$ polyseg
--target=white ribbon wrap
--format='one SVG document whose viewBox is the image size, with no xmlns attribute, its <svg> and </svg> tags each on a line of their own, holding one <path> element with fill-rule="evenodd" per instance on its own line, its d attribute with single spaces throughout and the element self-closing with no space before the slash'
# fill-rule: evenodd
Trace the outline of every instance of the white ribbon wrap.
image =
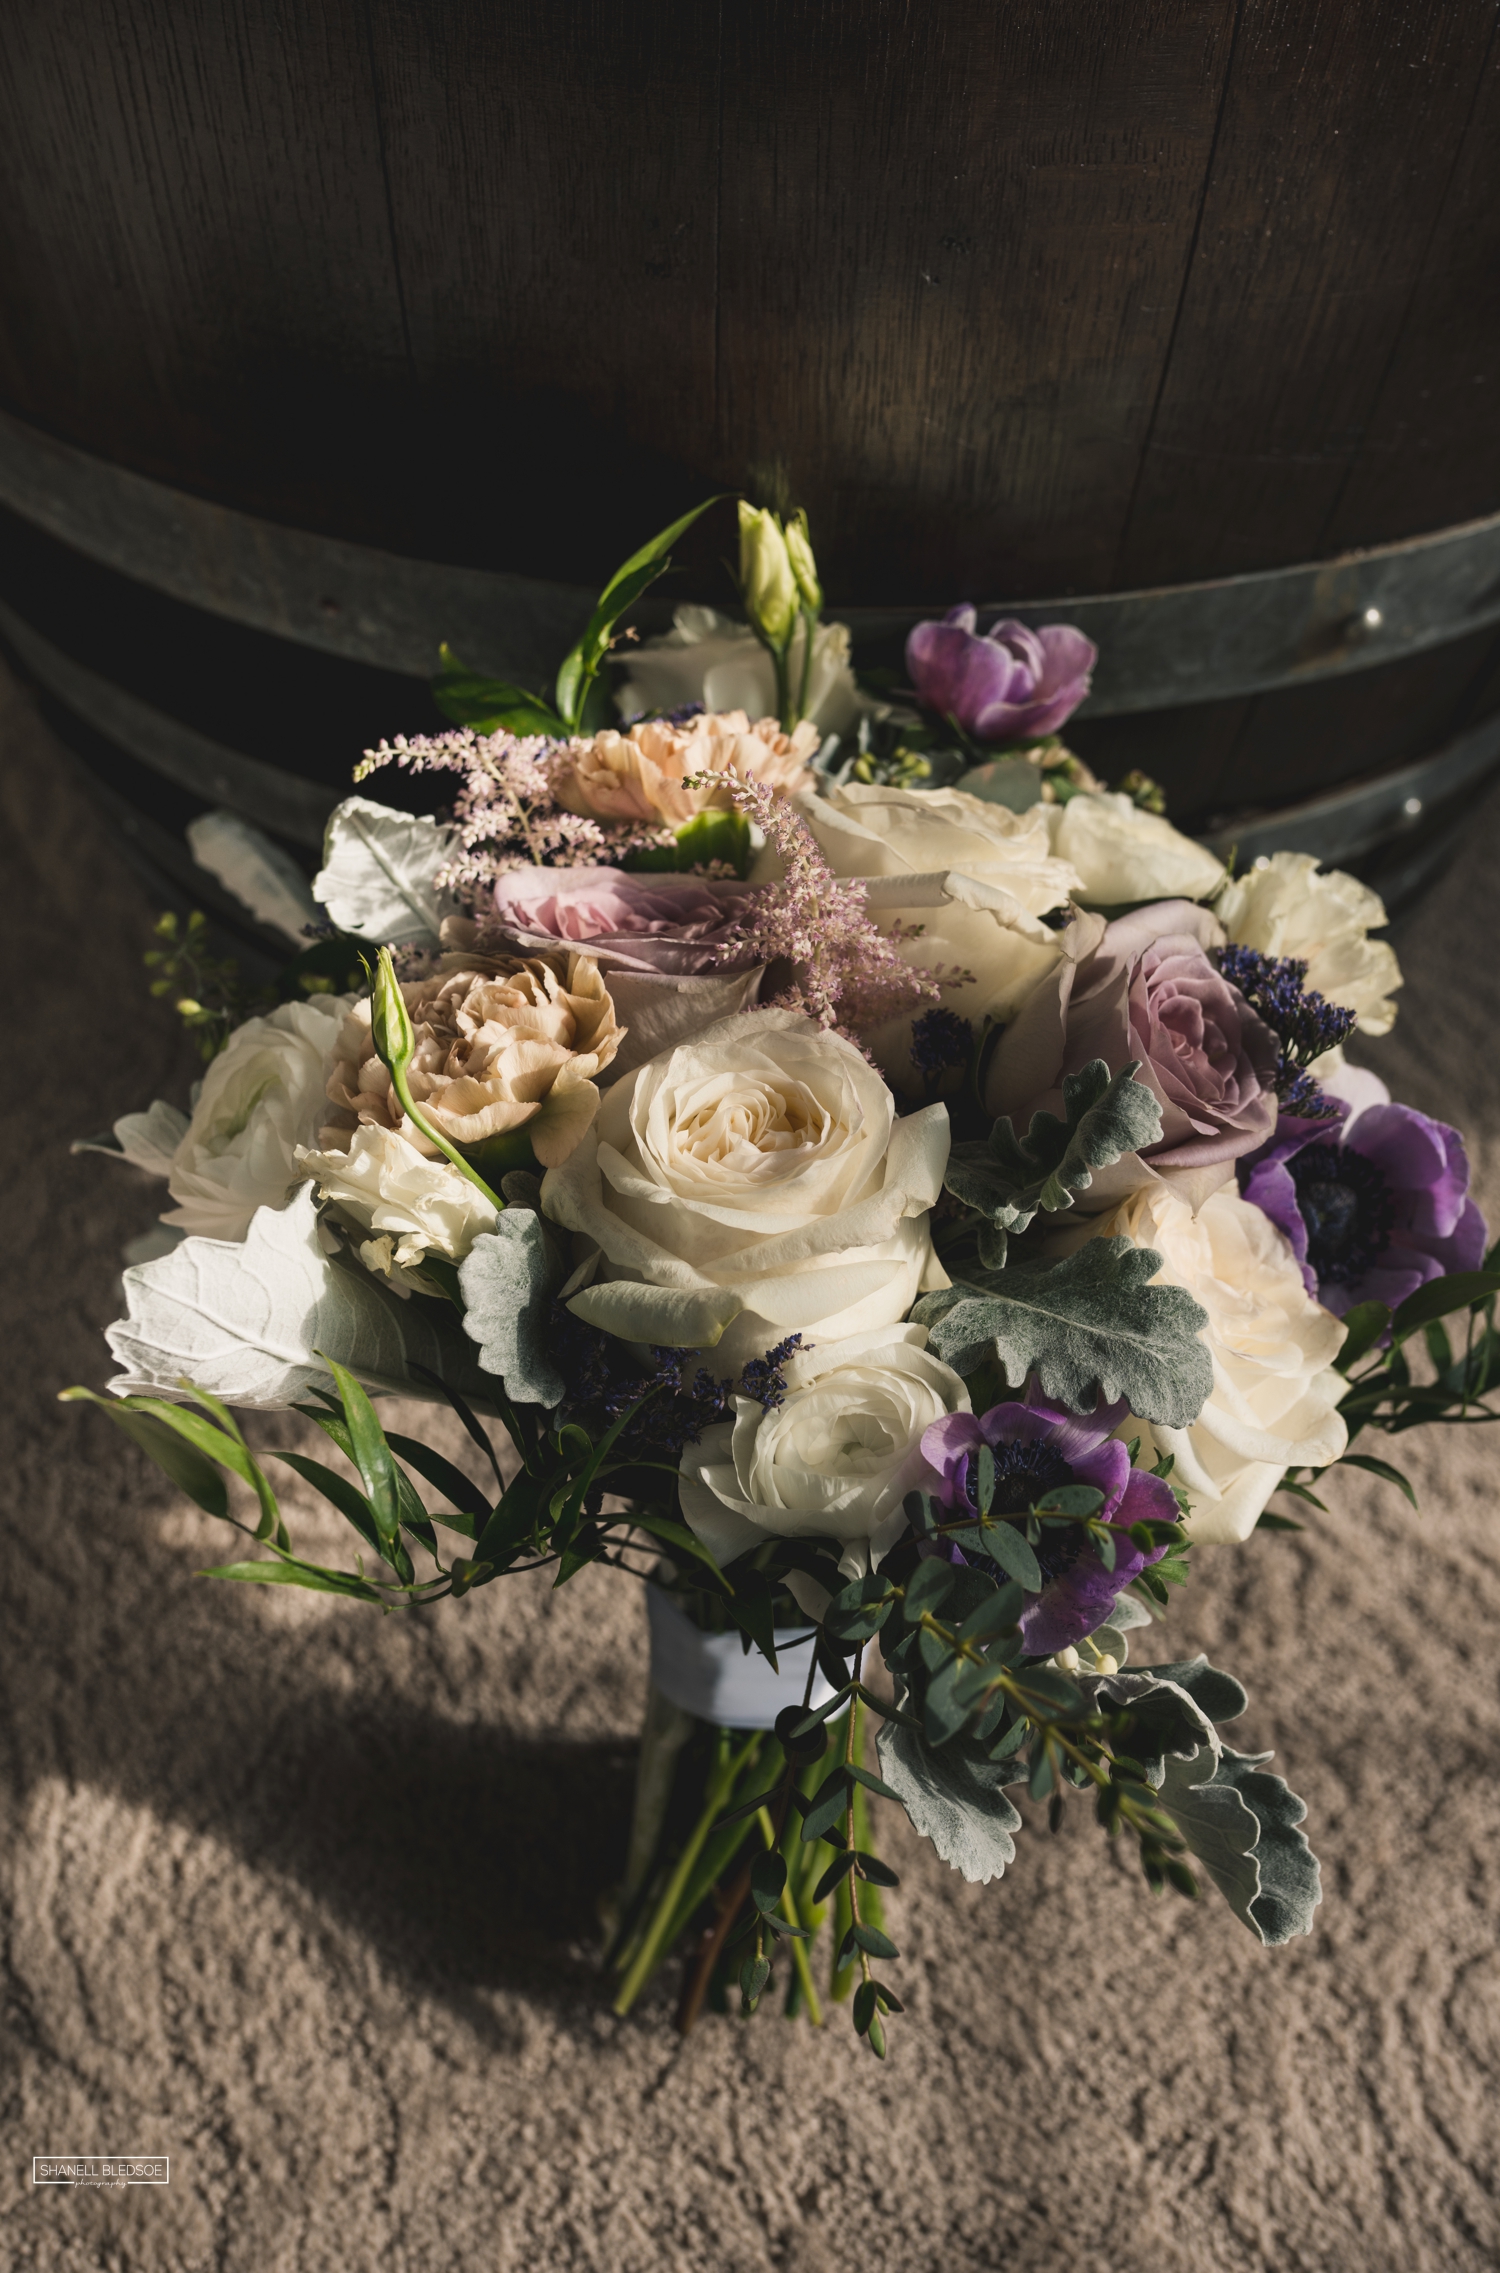
<svg viewBox="0 0 1500 2273">
<path fill-rule="evenodd" d="M 780 1710 L 803 1703 L 813 1628 L 775 1630 L 775 1641 L 780 1669 L 777 1673 L 753 1644 L 747 1653 L 739 1630 L 711 1634 L 699 1630 L 662 1588 L 648 1584 L 646 1591 L 650 1637 L 650 1680 L 657 1691 L 681 1709 L 709 1723 L 733 1729 L 771 1729 Z M 814 1677 L 810 1708 L 817 1709 L 834 1694 L 820 1671 Z"/>
</svg>

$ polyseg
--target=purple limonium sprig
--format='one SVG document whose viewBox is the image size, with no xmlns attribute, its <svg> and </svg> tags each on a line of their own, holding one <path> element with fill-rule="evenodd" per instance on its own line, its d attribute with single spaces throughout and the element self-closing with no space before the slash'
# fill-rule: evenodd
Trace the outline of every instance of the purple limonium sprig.
<svg viewBox="0 0 1500 2273">
<path fill-rule="evenodd" d="M 1368 1105 L 1345 1123 L 1283 1115 L 1273 1141 L 1238 1164 L 1243 1197 L 1260 1208 L 1287 1235 L 1310 1293 L 1339 1316 L 1366 1299 L 1383 1301 L 1393 1310 L 1420 1286 L 1446 1273 L 1477 1268 L 1488 1244 L 1485 1220 L 1469 1193 L 1469 1162 L 1458 1131 L 1404 1105 L 1387 1102 Z"/>
<path fill-rule="evenodd" d="M 997 620 L 982 636 L 976 633 L 977 614 L 973 606 L 960 604 L 940 619 L 921 623 L 908 635 L 906 663 L 921 702 L 983 744 L 1000 745 L 1041 739 L 1061 726 L 1087 695 L 1098 650 L 1076 627 L 1058 624 L 1034 630 L 1012 619 Z"/>
<path fill-rule="evenodd" d="M 781 1405 L 786 1395 L 785 1367 L 804 1346 L 801 1334 L 793 1334 L 744 1366 L 738 1380 L 715 1378 L 703 1365 L 691 1366 L 691 1351 L 665 1346 L 651 1347 L 649 1370 L 642 1371 L 629 1344 L 579 1319 L 561 1301 L 553 1305 L 548 1345 L 566 1384 L 562 1414 L 600 1436 L 650 1389 L 653 1394 L 616 1440 L 619 1460 L 663 1460 L 675 1466 L 686 1444 L 699 1442 L 708 1427 L 734 1418 L 736 1396 L 751 1399 L 767 1411 Z"/>
<path fill-rule="evenodd" d="M 973 1027 L 970 1021 L 951 1009 L 937 1007 L 924 1012 L 913 1021 L 910 1049 L 912 1067 L 929 1089 L 934 1088 L 946 1071 L 968 1065 L 973 1045 Z"/>
<path fill-rule="evenodd" d="M 1120 1530 L 1113 1570 L 1106 1570 L 1088 1533 L 1080 1526 L 1044 1525 L 1035 1552 L 1045 1581 L 1040 1593 L 1027 1596 L 1019 1625 L 1027 1653 L 1041 1657 L 1075 1645 L 1107 1620 L 1118 1595 L 1166 1549 L 1143 1550 L 1129 1536 L 1129 1526 L 1144 1520 L 1176 1523 L 1181 1516 L 1167 1482 L 1133 1467 L 1128 1447 L 1113 1434 L 1128 1410 L 1123 1400 L 1081 1417 L 1046 1402 L 1033 1389 L 1023 1401 L 1000 1404 L 981 1416 L 966 1413 L 947 1416 L 925 1430 L 920 1449 L 934 1476 L 933 1495 L 951 1509 L 977 1511 L 976 1457 L 982 1443 L 990 1445 L 996 1470 L 991 1516 L 1021 1516 L 1048 1494 L 1069 1483 L 1091 1486 L 1104 1494 L 1096 1519 Z"/>
<path fill-rule="evenodd" d="M 1308 1120 L 1335 1117 L 1341 1110 L 1307 1069 L 1320 1056 L 1344 1042 L 1355 1026 L 1357 1013 L 1332 1003 L 1305 985 L 1308 964 L 1301 958 L 1274 958 L 1247 947 L 1232 944 L 1216 951 L 1213 957 L 1224 979 L 1237 989 L 1271 1031 L 1278 1045 L 1278 1069 L 1274 1087 L 1283 1112 Z"/>
</svg>

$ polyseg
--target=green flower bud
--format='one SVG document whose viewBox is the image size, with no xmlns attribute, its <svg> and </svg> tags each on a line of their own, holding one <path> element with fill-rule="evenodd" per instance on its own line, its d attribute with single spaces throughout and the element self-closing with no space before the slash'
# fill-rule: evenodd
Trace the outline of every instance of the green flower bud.
<svg viewBox="0 0 1500 2273">
<path fill-rule="evenodd" d="M 797 615 L 798 592 L 785 537 L 775 516 L 769 511 L 756 509 L 741 501 L 739 507 L 741 588 L 747 613 L 764 638 L 775 648 L 783 648 L 788 639 Z"/>
<path fill-rule="evenodd" d="M 371 1031 L 377 1055 L 394 1077 L 404 1073 L 414 1051 L 414 1036 L 405 1000 L 396 977 L 389 949 L 382 947 L 374 970 L 369 970 L 371 990 Z"/>
<path fill-rule="evenodd" d="M 800 508 L 785 528 L 785 543 L 793 575 L 803 605 L 815 613 L 821 612 L 823 596 L 809 534 L 806 513 Z"/>
</svg>

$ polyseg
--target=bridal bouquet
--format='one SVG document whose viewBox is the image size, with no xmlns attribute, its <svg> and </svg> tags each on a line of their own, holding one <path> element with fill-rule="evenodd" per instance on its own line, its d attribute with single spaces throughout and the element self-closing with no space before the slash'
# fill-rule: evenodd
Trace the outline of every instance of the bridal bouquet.
<svg viewBox="0 0 1500 2273">
<path fill-rule="evenodd" d="M 1169 824 L 1148 781 L 1104 790 L 1058 738 L 1096 659 L 1081 633 L 952 613 L 912 633 L 905 690 L 858 685 L 843 627 L 827 623 L 805 522 L 741 507 L 740 621 L 683 607 L 671 635 L 631 648 L 616 626 L 665 564 L 684 520 L 625 564 L 548 695 L 482 679 L 449 655 L 436 690 L 454 730 L 381 744 L 358 775 L 404 773 L 444 802 L 424 815 L 356 794 L 334 813 L 315 893 L 321 912 L 278 990 L 251 1016 L 168 917 L 157 967 L 211 1053 L 190 1113 L 158 1101 L 100 1142 L 167 1182 L 162 1252 L 128 1270 L 108 1396 L 83 1390 L 203 1508 L 252 1534 L 258 1551 L 209 1575 L 322 1590 L 389 1611 L 548 1567 L 559 1586 L 598 1563 L 646 1581 L 653 1678 L 625 1883 L 610 1895 L 610 1959 L 623 2012 L 675 1949 L 685 1956 L 680 2017 L 769 1993 L 818 2022 L 831 1994 L 878 2055 L 896 1998 L 870 1800 L 887 1798 L 972 1882 L 1011 1865 L 1023 1791 L 1057 1822 L 1069 1794 L 1089 1797 L 1104 1833 L 1134 1841 L 1147 1882 L 1195 1894 L 1200 1870 L 1265 1944 L 1308 1931 L 1320 1889 L 1297 1798 L 1227 1734 L 1247 1697 L 1207 1661 L 1129 1661 L 1205 1548 L 1238 1544 L 1342 1460 L 1409 1490 L 1397 1468 L 1348 1446 L 1363 1433 L 1486 1420 L 1500 1365 L 1485 1237 L 1459 1133 L 1398 1102 L 1343 1054 L 1350 1035 L 1388 1030 L 1399 974 L 1373 893 L 1292 853 L 1237 874 Z M 358 1535 L 346 1569 L 297 1555 L 266 1469 L 276 1461 L 318 1490 Z M 381 1395 L 446 1403 L 475 1448 L 468 1463 L 381 1423 Z M 342 1462 L 251 1449 L 233 1409 L 303 1414 Z M 628 672 L 609 723 L 605 659 Z"/>
</svg>

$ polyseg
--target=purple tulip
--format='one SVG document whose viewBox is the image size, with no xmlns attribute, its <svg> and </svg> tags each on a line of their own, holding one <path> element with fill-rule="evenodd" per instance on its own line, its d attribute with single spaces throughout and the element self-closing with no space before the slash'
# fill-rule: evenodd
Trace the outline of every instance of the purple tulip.
<svg viewBox="0 0 1500 2273">
<path fill-rule="evenodd" d="M 1058 624 L 1033 630 L 1012 619 L 997 620 L 983 636 L 975 635 L 976 609 L 961 604 L 942 618 L 917 625 L 907 640 L 906 663 L 921 701 L 982 743 L 999 745 L 1039 739 L 1060 727 L 1087 695 L 1098 649 L 1075 627 Z"/>
<path fill-rule="evenodd" d="M 1243 1193 L 1287 1235 L 1310 1293 L 1340 1316 L 1362 1301 L 1379 1299 L 1393 1309 L 1420 1286 L 1447 1273 L 1476 1268 L 1488 1242 L 1485 1221 L 1468 1192 L 1469 1164 L 1459 1132 L 1406 1106 L 1383 1101 L 1368 1105 L 1346 1121 L 1311 1121 L 1283 1115 L 1270 1145 L 1240 1164 Z"/>
<path fill-rule="evenodd" d="M 986 1442 L 994 1454 L 996 1475 L 992 1514 L 1020 1515 L 1054 1489 L 1072 1482 L 1092 1486 L 1104 1495 L 1097 1519 L 1120 1529 L 1113 1570 L 1106 1570 L 1090 1537 L 1077 1525 L 1044 1526 L 1036 1555 L 1045 1580 L 1041 1593 L 1027 1597 L 1019 1625 L 1028 1654 L 1041 1657 L 1077 1643 L 1107 1620 L 1119 1593 L 1166 1549 L 1145 1552 L 1128 1537 L 1129 1526 L 1141 1520 L 1179 1521 L 1179 1510 L 1167 1483 L 1132 1467 L 1127 1446 L 1112 1434 L 1127 1413 L 1124 1402 L 1102 1406 L 1085 1418 L 1051 1406 L 1030 1391 L 1024 1402 L 1003 1403 L 981 1416 L 959 1413 L 932 1424 L 922 1436 L 921 1453 L 934 1474 L 933 1494 L 949 1507 L 971 1510 L 977 1506 L 974 1456 Z"/>
</svg>

